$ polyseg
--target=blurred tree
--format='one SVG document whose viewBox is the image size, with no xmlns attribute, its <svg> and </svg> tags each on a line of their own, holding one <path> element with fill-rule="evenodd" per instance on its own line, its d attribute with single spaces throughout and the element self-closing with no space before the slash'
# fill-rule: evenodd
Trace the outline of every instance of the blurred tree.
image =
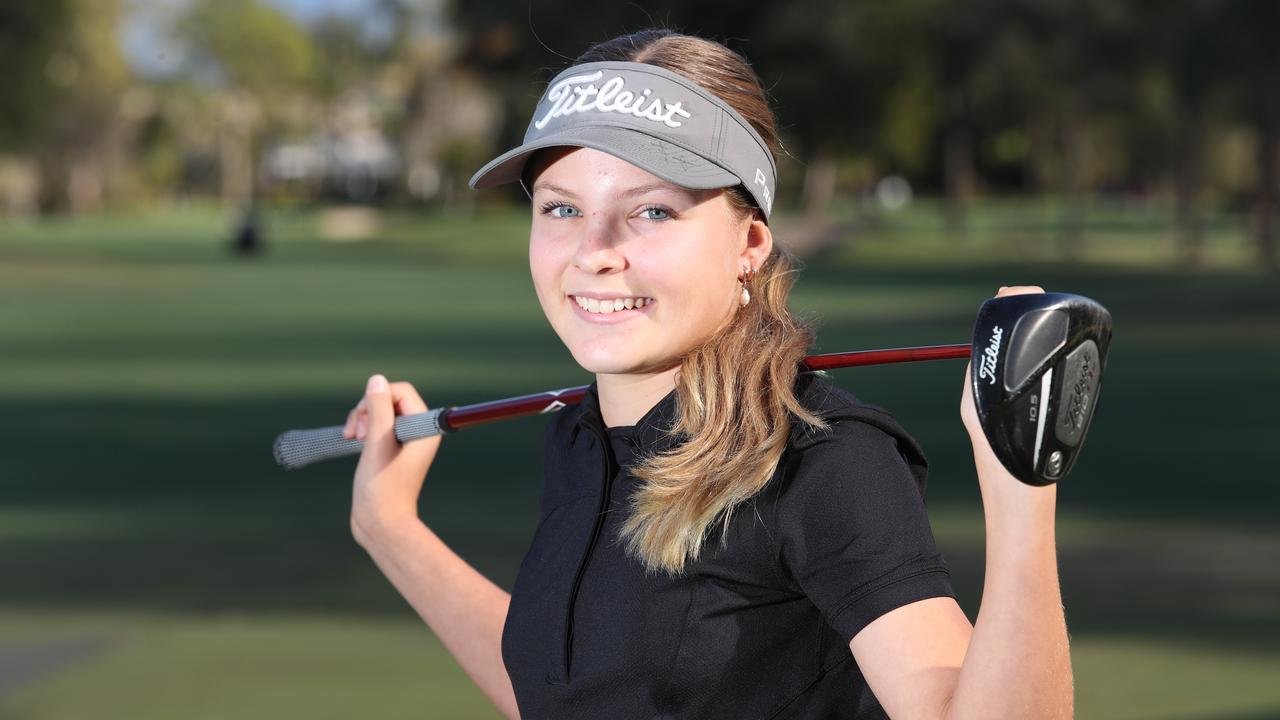
<svg viewBox="0 0 1280 720">
<path fill-rule="evenodd" d="M 206 78 L 216 85 L 244 90 L 262 96 L 273 92 L 288 91 L 307 86 L 312 79 L 316 61 L 312 40 L 304 28 L 282 11 L 254 0 L 195 0 L 180 21 L 180 35 L 187 40 L 196 72 L 206 74 Z"/>
<path fill-rule="evenodd" d="M 194 0 L 175 30 L 189 48 L 188 74 L 218 92 L 220 124 L 219 153 L 223 200 L 240 207 L 249 205 L 255 192 L 255 170 L 263 133 L 272 134 L 313 121 L 316 112 L 313 100 L 317 62 L 314 45 L 308 32 L 282 11 L 253 0 Z"/>
<path fill-rule="evenodd" d="M 371 44 L 365 37 L 365 32 L 357 20 L 338 16 L 330 16 L 319 21 L 310 31 L 315 51 L 314 89 L 319 98 L 330 102 L 340 98 L 344 93 L 364 86 L 377 76 L 379 70 L 392 59 L 386 48 Z"/>
<path fill-rule="evenodd" d="M 1132 34 L 1141 29 L 1131 3 L 1118 3 L 1107 0 L 1022 0 L 1009 6 L 1022 30 L 1027 33 L 1025 80 L 1030 81 L 1024 106 L 1039 130 L 1032 135 L 1043 160 L 1046 128 L 1052 128 L 1053 166 L 1052 175 L 1063 205 L 1059 251 L 1067 259 L 1079 257 L 1084 234 L 1087 196 L 1093 191 L 1096 168 L 1090 166 L 1102 158 L 1091 142 L 1098 131 L 1106 129 L 1101 121 L 1109 114 L 1132 112 L 1132 79 L 1137 53 Z"/>
<path fill-rule="evenodd" d="M 137 96 L 126 93 L 132 82 L 132 75 L 121 50 L 118 33 L 121 14 L 121 0 L 73 0 L 74 13 L 69 36 L 53 61 L 59 69 L 54 72 L 64 90 L 56 113 L 50 117 L 50 141 L 45 150 L 45 166 L 55 184 L 65 186 L 65 192 L 52 196 L 51 205 L 58 206 L 64 197 L 68 206 L 74 213 L 99 209 L 107 196 L 119 196 L 124 190 L 119 184 L 130 161 L 127 155 L 127 138 Z"/>
<path fill-rule="evenodd" d="M 7 0 L 0 3 L 0 67 L 6 68 L 6 91 L 0 94 L 0 151 L 15 151 L 42 137 L 45 127 L 46 108 L 59 97 L 63 89 L 56 76 L 57 62 L 64 39 L 70 33 L 73 11 L 71 0 L 49 0 L 45 2 L 25 2 Z"/>
<path fill-rule="evenodd" d="M 924 36 L 916 31 L 927 21 L 936 3 L 932 0 L 905 0 L 900 3 L 850 3 L 837 0 L 823 0 L 817 6 L 796 4 L 762 5 L 752 36 L 758 39 L 759 52 L 752 60 L 769 69 L 768 84 L 787 135 L 795 141 L 797 153 L 807 158 L 802 195 L 805 212 L 815 216 L 827 213 L 834 191 L 835 175 L 829 169 L 842 157 L 863 157 L 869 159 L 874 169 L 869 182 L 890 171 L 909 172 L 918 170 L 922 156 L 916 151 L 927 144 L 937 121 L 936 107 L 928 100 L 933 96 L 937 70 L 922 46 Z"/>
<path fill-rule="evenodd" d="M 1146 166 L 1152 171 L 1168 171 L 1172 177 L 1176 242 L 1183 262 L 1191 266 L 1199 266 L 1203 259 L 1203 226 L 1201 210 L 1208 139 L 1215 106 L 1220 104 L 1223 86 L 1219 78 L 1227 61 L 1226 45 L 1230 40 L 1222 36 L 1220 4 L 1214 0 L 1180 0 L 1175 2 L 1144 2 L 1136 4 L 1142 29 L 1133 39 L 1141 48 L 1147 65 L 1138 71 L 1139 96 L 1147 107 L 1140 106 L 1130 125 L 1138 127 L 1146 125 L 1160 134 L 1162 158 L 1147 158 Z M 1140 87 L 1144 79 L 1155 87 Z M 1153 122 L 1143 123 L 1148 116 Z"/>
<path fill-rule="evenodd" d="M 122 104 L 131 77 L 116 38 L 120 15 L 120 0 L 52 0 L 46 3 L 0 3 L 0 60 L 11 74 L 4 93 L 0 95 L 0 147 L 35 158 L 41 172 L 40 207 L 46 210 L 86 211 L 98 208 L 114 190 L 119 173 L 110 172 L 127 164 L 125 153 L 127 122 Z"/>
<path fill-rule="evenodd" d="M 1257 176 L 1255 188 L 1253 227 L 1259 263 L 1273 272 L 1280 271 L 1280 257 L 1277 253 L 1276 238 L 1280 212 L 1280 95 L 1276 89 L 1280 76 L 1280 44 L 1276 43 L 1275 32 L 1280 26 L 1280 4 L 1270 0 L 1235 0 L 1228 2 L 1220 0 L 1218 4 L 1223 17 L 1217 35 L 1227 43 L 1222 78 L 1228 78 L 1239 114 L 1251 125 L 1257 135 L 1256 154 Z"/>
</svg>

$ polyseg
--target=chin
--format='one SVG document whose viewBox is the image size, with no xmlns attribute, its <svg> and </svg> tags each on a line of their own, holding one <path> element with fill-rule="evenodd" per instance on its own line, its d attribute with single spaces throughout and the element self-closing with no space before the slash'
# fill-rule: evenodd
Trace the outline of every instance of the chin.
<svg viewBox="0 0 1280 720">
<path fill-rule="evenodd" d="M 586 371 L 595 374 L 623 374 L 635 372 L 640 363 L 638 358 L 619 357 L 616 353 L 604 351 L 593 352 L 588 350 L 584 351 L 571 351 L 575 361 Z"/>
<path fill-rule="evenodd" d="M 680 359 L 674 357 L 665 359 L 650 352 L 642 353 L 638 352 L 620 357 L 618 353 L 601 351 L 596 353 L 586 352 L 573 352 L 574 359 L 586 371 L 595 374 L 618 375 L 650 375 L 660 373 L 678 365 Z"/>
</svg>

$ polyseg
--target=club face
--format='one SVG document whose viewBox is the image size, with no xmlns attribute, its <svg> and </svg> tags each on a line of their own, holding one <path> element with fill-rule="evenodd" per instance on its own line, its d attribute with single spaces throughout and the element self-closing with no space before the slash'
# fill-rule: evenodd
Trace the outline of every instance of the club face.
<svg viewBox="0 0 1280 720">
<path fill-rule="evenodd" d="M 1057 482 L 1067 475 L 1081 451 L 1097 405 L 1111 337 L 1112 321 L 1109 312 L 1094 300 L 1069 293 L 1031 293 L 989 299 L 980 307 L 975 324 L 972 355 L 972 390 L 978 418 L 991 447 L 1009 472 L 1025 483 L 1040 486 Z"/>
</svg>

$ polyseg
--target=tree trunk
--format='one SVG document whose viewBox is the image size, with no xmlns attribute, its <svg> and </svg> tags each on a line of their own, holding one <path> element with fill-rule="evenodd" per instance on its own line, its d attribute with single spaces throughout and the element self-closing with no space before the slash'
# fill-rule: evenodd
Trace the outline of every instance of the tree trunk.
<svg viewBox="0 0 1280 720">
<path fill-rule="evenodd" d="M 1199 212 L 1198 201 L 1203 178 L 1203 163 L 1204 129 L 1202 121 L 1198 118 L 1190 118 L 1182 133 L 1177 146 L 1179 153 L 1175 175 L 1175 234 L 1178 254 L 1181 261 L 1186 267 L 1197 268 L 1202 265 L 1204 252 L 1202 219 Z"/>
<path fill-rule="evenodd" d="M 1259 262 L 1271 272 L 1276 272 L 1280 267 L 1280 258 L 1277 257 L 1275 245 L 1276 237 L 1276 206 L 1280 196 L 1280 135 L 1280 127 L 1268 117 L 1259 128 L 1260 133 L 1258 153 L 1259 175 L 1256 203 L 1256 233 L 1255 237 Z"/>
<path fill-rule="evenodd" d="M 1063 211 L 1061 226 L 1060 249 L 1063 260 L 1073 261 L 1081 258 L 1084 232 L 1085 204 L 1084 191 L 1084 131 L 1081 121 L 1073 111 L 1068 110 L 1060 119 L 1061 174 Z"/>
<path fill-rule="evenodd" d="M 227 206 L 241 208 L 247 207 L 253 199 L 255 167 L 253 148 L 253 129 L 256 124 L 257 112 L 251 100 L 233 92 L 222 98 L 220 125 L 218 134 L 219 150 L 219 165 L 222 201 Z"/>
<path fill-rule="evenodd" d="M 835 193 L 836 177 L 836 163 L 829 154 L 820 151 L 806 167 L 803 186 L 802 198 L 806 216 L 815 217 L 822 217 L 829 214 Z"/>
<path fill-rule="evenodd" d="M 947 226 L 952 233 L 960 237 L 965 235 L 967 228 L 967 208 L 973 191 L 974 177 L 971 135 L 966 128 L 954 128 L 947 134 L 944 153 L 946 196 L 945 201 Z"/>
<path fill-rule="evenodd" d="M 943 157 L 944 189 L 944 212 L 948 230 L 960 240 L 964 235 L 967 225 L 966 211 L 975 183 L 972 134 L 967 121 L 968 103 L 963 89 L 954 88 L 949 94 L 948 111 L 950 117 L 945 130 Z"/>
</svg>

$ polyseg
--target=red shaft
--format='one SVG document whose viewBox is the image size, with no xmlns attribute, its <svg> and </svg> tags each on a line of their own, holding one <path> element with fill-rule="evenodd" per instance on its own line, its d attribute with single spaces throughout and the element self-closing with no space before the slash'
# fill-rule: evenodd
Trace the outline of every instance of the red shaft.
<svg viewBox="0 0 1280 720">
<path fill-rule="evenodd" d="M 441 422 L 448 431 L 455 431 L 470 426 L 523 416 L 551 412 L 581 401 L 588 386 L 582 385 L 563 389 L 450 408 L 441 414 Z M 859 366 L 931 360 L 970 358 L 971 344 L 960 344 L 832 353 L 805 357 L 804 364 L 811 370 L 823 370 Z"/>
</svg>

